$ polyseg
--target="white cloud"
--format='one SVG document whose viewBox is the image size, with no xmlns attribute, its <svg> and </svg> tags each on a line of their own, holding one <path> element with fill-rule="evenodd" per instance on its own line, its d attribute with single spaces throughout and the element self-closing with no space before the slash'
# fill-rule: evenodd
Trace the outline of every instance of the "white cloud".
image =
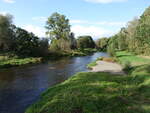
<svg viewBox="0 0 150 113">
<path fill-rule="evenodd" d="M 95 24 L 101 25 L 114 26 L 125 26 L 126 24 L 126 22 L 110 22 L 104 21 L 102 22 L 98 22 Z"/>
<path fill-rule="evenodd" d="M 104 4 L 116 2 L 124 2 L 128 0 L 83 0 L 87 2 L 98 3 L 103 3 Z"/>
<path fill-rule="evenodd" d="M 4 2 L 9 3 L 15 3 L 15 1 L 13 0 L 3 0 Z"/>
<path fill-rule="evenodd" d="M 90 35 L 91 36 L 95 39 L 102 37 L 109 36 L 110 36 L 116 33 L 114 30 L 113 32 L 107 29 L 101 28 L 102 27 L 92 26 L 86 26 L 78 25 L 74 25 L 73 27 L 72 25 L 71 31 L 75 33 L 76 36 L 86 35 Z"/>
<path fill-rule="evenodd" d="M 73 24 L 83 24 L 90 23 L 88 21 L 84 20 L 70 20 L 70 23 Z"/>
<path fill-rule="evenodd" d="M 0 14 L 5 16 L 9 13 L 3 11 L 1 12 L 0 13 Z"/>
<path fill-rule="evenodd" d="M 101 21 L 93 22 L 85 20 L 70 20 L 70 23 L 73 24 L 83 24 L 94 25 L 98 25 L 111 26 L 125 26 L 126 24 L 126 22 L 115 22 L 111 21 L 113 22 L 109 21 Z"/>
<path fill-rule="evenodd" d="M 34 17 L 31 19 L 35 21 L 46 22 L 47 18 L 48 17 Z"/>
<path fill-rule="evenodd" d="M 45 37 L 45 32 L 46 32 L 44 28 L 45 27 L 41 27 L 32 25 L 26 25 L 22 27 L 24 29 L 30 32 L 32 32 L 39 37 Z"/>
</svg>

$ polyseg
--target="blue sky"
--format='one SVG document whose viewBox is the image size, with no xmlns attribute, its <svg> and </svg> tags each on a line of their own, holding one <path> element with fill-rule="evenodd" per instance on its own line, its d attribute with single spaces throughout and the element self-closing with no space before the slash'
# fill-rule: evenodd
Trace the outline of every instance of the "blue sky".
<svg viewBox="0 0 150 113">
<path fill-rule="evenodd" d="M 57 12 L 65 15 L 70 19 L 71 29 L 75 34 L 76 36 L 83 35 L 91 35 L 95 39 L 105 36 L 110 36 L 116 33 L 120 30 L 121 27 L 126 26 L 127 22 L 131 20 L 135 17 L 139 17 L 150 4 L 150 0 L 0 0 L 0 13 L 3 14 L 9 13 L 13 15 L 14 17 L 13 21 L 16 25 L 36 34 L 37 35 L 41 37 L 45 36 L 45 28 L 44 28 L 47 17 L 51 15 L 53 12 Z"/>
</svg>

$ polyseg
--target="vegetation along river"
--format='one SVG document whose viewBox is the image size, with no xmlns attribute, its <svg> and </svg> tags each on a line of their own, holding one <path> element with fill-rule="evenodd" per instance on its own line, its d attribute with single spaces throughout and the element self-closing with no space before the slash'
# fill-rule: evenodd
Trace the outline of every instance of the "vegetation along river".
<svg viewBox="0 0 150 113">
<path fill-rule="evenodd" d="M 92 61 L 96 60 L 98 57 L 103 56 L 108 56 L 108 54 L 106 53 L 98 52 L 91 55 L 82 57 L 64 58 L 60 60 L 54 61 L 50 61 L 46 63 L 42 64 L 23 66 L 0 70 L 0 113 L 23 113 L 27 107 L 36 101 L 37 101 L 41 93 L 49 87 L 64 81 L 65 80 L 77 72 L 85 71 L 89 71 L 86 67 L 86 65 Z"/>
</svg>

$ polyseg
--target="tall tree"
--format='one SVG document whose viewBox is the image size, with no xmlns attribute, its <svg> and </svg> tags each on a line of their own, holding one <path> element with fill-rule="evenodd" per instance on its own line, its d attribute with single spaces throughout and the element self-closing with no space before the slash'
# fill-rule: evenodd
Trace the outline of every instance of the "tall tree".
<svg viewBox="0 0 150 113">
<path fill-rule="evenodd" d="M 12 20 L 12 16 L 8 14 L 7 15 L 3 16 L 5 15 L 0 15 L 0 49 L 6 51 L 4 50 L 9 50 L 11 45 L 12 45 L 12 34 L 11 30 Z"/>
<path fill-rule="evenodd" d="M 58 13 L 53 13 L 48 19 L 46 23 L 46 27 L 47 31 L 46 33 L 50 38 L 51 40 L 56 39 L 63 39 L 61 38 L 65 39 L 68 39 L 69 37 L 70 32 L 70 28 L 69 19 L 65 18 L 67 17 Z"/>
</svg>

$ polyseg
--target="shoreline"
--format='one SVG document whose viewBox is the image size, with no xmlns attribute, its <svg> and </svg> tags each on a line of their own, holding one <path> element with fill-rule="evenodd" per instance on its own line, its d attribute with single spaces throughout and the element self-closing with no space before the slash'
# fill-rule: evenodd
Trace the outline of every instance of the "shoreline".
<svg viewBox="0 0 150 113">
<path fill-rule="evenodd" d="M 117 63 L 113 63 L 104 61 L 97 61 L 96 63 L 97 65 L 92 67 L 91 73 L 92 72 L 108 72 L 112 74 L 116 74 L 123 75 L 126 73 L 123 71 L 123 67 L 119 64 Z"/>
</svg>

